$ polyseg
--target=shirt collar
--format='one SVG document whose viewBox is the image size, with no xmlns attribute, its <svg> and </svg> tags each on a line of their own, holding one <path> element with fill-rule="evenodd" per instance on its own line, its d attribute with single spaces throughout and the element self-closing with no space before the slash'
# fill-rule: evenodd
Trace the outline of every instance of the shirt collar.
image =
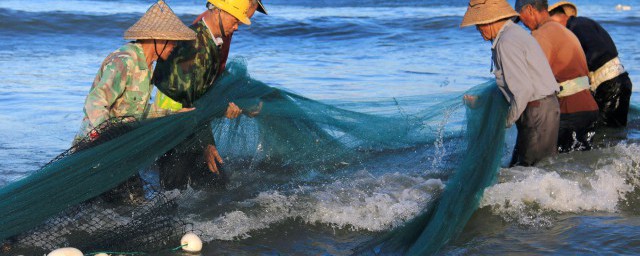
<svg viewBox="0 0 640 256">
<path fill-rule="evenodd" d="M 570 16 L 567 21 L 566 26 L 567 27 L 571 26 L 569 25 L 572 24 L 574 20 L 575 22 L 575 16 Z"/>
<path fill-rule="evenodd" d="M 203 23 L 210 35 L 213 41 L 218 47 L 221 46 L 224 42 L 222 38 L 223 37 L 216 37 L 212 34 L 211 30 L 208 26 L 203 17 L 202 20 Z"/>
<path fill-rule="evenodd" d="M 492 49 L 496 49 L 495 48 L 504 30 L 508 27 L 515 24 L 513 22 L 510 18 L 509 20 L 507 20 L 498 33 L 496 37 L 493 41 L 492 45 Z"/>
<path fill-rule="evenodd" d="M 135 52 L 137 59 L 137 64 L 139 69 L 143 70 L 147 70 L 148 68 L 146 61 L 146 57 L 144 54 L 144 52 L 141 45 L 138 43 L 132 43 L 131 46 L 132 50 Z"/>
</svg>

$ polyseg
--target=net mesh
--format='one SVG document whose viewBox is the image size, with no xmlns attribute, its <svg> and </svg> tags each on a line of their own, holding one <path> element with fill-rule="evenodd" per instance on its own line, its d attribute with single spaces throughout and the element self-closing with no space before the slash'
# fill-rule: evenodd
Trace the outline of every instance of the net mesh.
<svg viewBox="0 0 640 256">
<path fill-rule="evenodd" d="M 465 139 L 467 145 L 463 155 L 456 167 L 454 174 L 447 181 L 445 190 L 429 209 L 406 224 L 377 238 L 359 250 L 359 254 L 402 255 L 433 255 L 462 231 L 465 225 L 477 208 L 485 188 L 493 184 L 496 178 L 500 165 L 504 149 L 505 126 L 508 107 L 506 101 L 494 85 L 488 84 L 471 90 L 467 94 L 477 95 L 478 99 L 472 108 L 467 109 L 467 119 Z"/>
<path fill-rule="evenodd" d="M 176 197 L 152 187 L 144 192 L 143 199 L 114 204 L 112 199 L 104 197 L 105 193 L 136 178 L 141 170 L 147 169 L 166 152 L 180 144 L 186 147 L 196 147 L 199 138 L 194 135 L 206 126 L 214 132 L 218 148 L 225 150 L 224 155 L 257 169 L 277 170 L 289 177 L 295 177 L 311 170 L 329 172 L 350 163 L 366 162 L 372 156 L 434 143 L 438 140 L 443 119 L 464 105 L 459 95 L 427 107 L 423 111 L 409 115 L 398 109 L 391 115 L 374 115 L 350 111 L 309 99 L 293 93 L 271 87 L 250 77 L 244 62 L 235 60 L 227 65 L 227 70 L 210 90 L 195 103 L 196 110 L 155 119 L 129 118 L 113 122 L 105 129 L 100 129 L 100 141 L 87 139 L 29 176 L 0 188 L 0 240 L 10 241 L 15 252 L 31 246 L 31 252 L 70 245 L 86 251 L 114 250 L 154 252 L 172 249 L 185 231 L 199 232 L 179 218 L 181 209 L 175 204 L 191 195 L 185 192 Z M 467 110 L 467 122 L 448 122 L 446 129 L 459 129 L 465 131 L 467 141 L 472 141 L 459 156 L 460 161 L 440 200 L 423 215 L 401 228 L 363 248 L 360 252 L 429 252 L 438 249 L 459 232 L 475 209 L 483 189 L 493 181 L 502 154 L 504 135 L 504 117 L 508 107 L 493 82 L 478 86 L 466 93 L 480 96 L 475 108 Z M 259 110 L 260 114 L 253 118 L 244 116 L 232 121 L 221 119 L 229 102 L 235 102 L 245 113 Z"/>
</svg>

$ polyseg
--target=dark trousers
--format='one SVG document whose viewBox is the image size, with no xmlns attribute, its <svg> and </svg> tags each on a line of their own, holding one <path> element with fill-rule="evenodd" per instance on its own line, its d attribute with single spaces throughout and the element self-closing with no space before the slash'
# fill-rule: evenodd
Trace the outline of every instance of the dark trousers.
<svg viewBox="0 0 640 256">
<path fill-rule="evenodd" d="M 596 90 L 594 94 L 594 98 L 598 105 L 600 111 L 598 126 L 619 127 L 623 127 L 627 125 L 627 118 L 632 90 L 632 84 L 627 72 L 625 72 L 619 76 L 610 80 L 603 82 Z"/>
<path fill-rule="evenodd" d="M 127 180 L 116 187 L 104 193 L 100 196 L 104 201 L 115 203 L 133 203 L 140 202 L 145 199 L 144 194 L 144 182 L 139 174 L 135 174 L 135 175 Z"/>
<path fill-rule="evenodd" d="M 200 186 L 207 186 L 212 180 L 214 174 L 210 172 L 205 162 L 202 152 L 181 152 L 173 150 L 166 154 L 157 161 L 159 169 L 159 173 L 160 183 L 163 188 L 167 190 L 178 189 L 185 189 L 187 185 Z"/>
<path fill-rule="evenodd" d="M 165 190 L 178 189 L 185 189 L 188 185 L 197 188 L 213 186 L 224 185 L 227 178 L 221 166 L 218 166 L 219 174 L 215 174 L 210 171 L 205 161 L 204 154 L 204 149 L 209 145 L 215 145 L 211 127 L 207 125 L 202 128 L 183 142 L 157 160 L 159 174 L 160 184 Z"/>
<path fill-rule="evenodd" d="M 512 159 L 510 166 L 532 166 L 543 158 L 557 154 L 557 146 L 556 146 L 558 135 L 560 116 L 559 104 L 555 95 L 551 95 L 529 104 L 521 116 L 516 122 L 518 133 Z"/>
<path fill-rule="evenodd" d="M 592 149 L 592 140 L 595 133 L 595 126 L 598 119 L 598 111 L 584 111 L 586 112 L 581 112 L 566 114 L 561 114 L 560 123 L 560 127 L 558 137 L 558 148 L 561 153 L 577 150 L 588 150 Z"/>
</svg>

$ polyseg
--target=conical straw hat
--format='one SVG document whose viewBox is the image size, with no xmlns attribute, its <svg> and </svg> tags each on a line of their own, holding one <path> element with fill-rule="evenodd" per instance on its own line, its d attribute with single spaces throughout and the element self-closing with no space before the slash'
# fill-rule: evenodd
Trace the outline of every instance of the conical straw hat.
<svg viewBox="0 0 640 256">
<path fill-rule="evenodd" d="M 460 26 L 463 27 L 474 25 L 488 24 L 502 19 L 511 17 L 518 16 L 518 14 L 509 4 L 506 0 L 470 0 L 468 8 L 463 18 L 463 20 Z"/>
<path fill-rule="evenodd" d="M 129 40 L 146 39 L 171 40 L 195 40 L 196 35 L 194 31 L 187 27 L 174 13 L 164 1 L 160 0 L 150 7 L 140 20 L 139 20 L 125 32 L 124 38 Z"/>
<path fill-rule="evenodd" d="M 559 7 L 563 8 L 564 13 L 568 16 L 577 16 L 577 7 L 573 3 L 566 1 L 560 1 L 556 3 L 550 6 L 549 5 L 548 11 L 550 12 L 555 9 Z"/>
</svg>

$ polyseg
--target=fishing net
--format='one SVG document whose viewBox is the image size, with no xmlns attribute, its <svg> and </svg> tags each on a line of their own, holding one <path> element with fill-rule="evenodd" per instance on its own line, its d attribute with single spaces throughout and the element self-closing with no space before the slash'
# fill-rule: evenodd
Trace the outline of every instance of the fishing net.
<svg viewBox="0 0 640 256">
<path fill-rule="evenodd" d="M 114 204 L 105 194 L 141 176 L 141 170 L 148 170 L 160 156 L 176 147 L 197 147 L 199 140 L 197 135 L 204 127 L 213 131 L 218 149 L 225 149 L 224 155 L 250 168 L 279 171 L 293 178 L 310 171 L 332 172 L 350 163 L 361 163 L 382 152 L 389 153 L 435 143 L 442 119 L 463 106 L 460 95 L 446 99 L 417 113 L 407 114 L 400 107 L 388 115 L 374 115 L 347 110 L 309 99 L 293 93 L 271 87 L 250 77 L 244 62 L 238 60 L 229 63 L 225 72 L 211 89 L 195 102 L 195 110 L 154 119 L 117 120 L 100 131 L 99 140 L 87 139 L 29 176 L 0 188 L 0 241 L 10 240 L 18 252 L 24 243 L 42 250 L 70 245 L 87 252 L 109 250 L 156 252 L 174 250 L 179 237 L 187 231 L 199 233 L 178 217 L 182 213 L 175 203 L 190 197 L 189 193 L 172 194 L 147 184 L 140 200 Z M 483 189 L 493 180 L 502 154 L 506 102 L 493 83 L 486 83 L 466 92 L 480 96 L 473 109 L 467 110 L 467 123 L 449 122 L 447 129 L 464 130 L 469 143 L 460 155 L 460 162 L 440 200 L 426 213 L 393 234 L 400 234 L 402 238 L 381 239 L 383 252 L 427 252 L 423 249 L 436 250 L 459 232 L 475 209 Z M 229 102 L 234 102 L 246 112 L 260 111 L 254 118 L 244 116 L 232 121 L 222 118 Z"/>
<path fill-rule="evenodd" d="M 376 239 L 360 250 L 358 254 L 403 255 L 433 255 L 462 231 L 465 225 L 477 208 L 485 188 L 493 184 L 499 169 L 504 148 L 505 126 L 508 107 L 502 95 L 496 89 L 495 85 L 489 84 L 475 88 L 466 93 L 479 96 L 472 108 L 467 109 L 467 119 L 465 140 L 467 145 L 462 158 L 457 165 L 454 173 L 446 183 L 446 187 L 439 198 L 433 203 L 429 210 L 415 218 L 406 224 Z"/>
</svg>

